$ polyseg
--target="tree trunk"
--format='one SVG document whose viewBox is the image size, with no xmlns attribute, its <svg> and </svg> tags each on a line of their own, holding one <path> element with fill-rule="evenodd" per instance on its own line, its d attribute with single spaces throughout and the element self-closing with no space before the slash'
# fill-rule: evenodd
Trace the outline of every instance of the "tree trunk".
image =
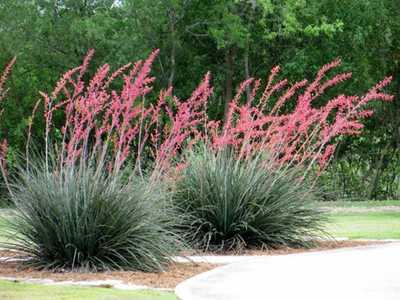
<svg viewBox="0 0 400 300">
<path fill-rule="evenodd" d="M 250 77 L 249 57 L 249 48 L 248 41 L 247 43 L 244 55 L 244 59 L 245 75 L 246 80 L 248 80 Z M 249 86 L 247 86 L 246 89 L 247 103 L 249 104 L 251 100 L 251 91 Z"/>
<path fill-rule="evenodd" d="M 375 167 L 375 172 L 374 177 L 371 184 L 371 188 L 369 194 L 369 199 L 375 199 L 377 195 L 377 191 L 379 182 L 380 176 L 383 170 L 383 163 L 386 155 L 390 147 L 390 142 L 389 142 L 382 151 L 378 161 Z"/>
<path fill-rule="evenodd" d="M 177 45 L 176 38 L 176 28 L 175 24 L 176 20 L 175 12 L 171 10 L 170 17 L 170 28 L 171 40 L 172 46 L 171 44 L 170 63 L 170 75 L 168 81 L 168 85 L 169 87 L 173 86 L 175 76 L 176 68 L 176 49 Z"/>
<path fill-rule="evenodd" d="M 229 104 L 233 97 L 233 73 L 234 75 L 233 51 L 232 49 L 228 49 L 225 54 L 225 103 L 224 116 L 224 120 L 226 120 L 227 115 L 229 107 Z"/>
</svg>

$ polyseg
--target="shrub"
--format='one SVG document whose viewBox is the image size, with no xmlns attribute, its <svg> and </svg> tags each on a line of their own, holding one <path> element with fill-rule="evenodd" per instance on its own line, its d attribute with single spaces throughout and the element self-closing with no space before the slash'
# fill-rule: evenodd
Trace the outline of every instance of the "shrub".
<svg viewBox="0 0 400 300">
<path fill-rule="evenodd" d="M 273 248 L 282 246 L 299 247 L 313 246 L 313 238 L 323 234 L 322 227 L 324 216 L 310 205 L 315 198 L 314 190 L 303 180 L 297 168 L 285 169 L 274 169 L 273 162 L 262 156 L 252 157 L 245 160 L 237 160 L 237 156 L 227 150 L 215 152 L 203 148 L 199 151 L 190 152 L 187 159 L 188 163 L 177 182 L 174 201 L 180 211 L 188 215 L 188 220 L 185 224 L 184 229 L 190 241 L 195 247 L 205 250 L 239 250 L 243 247 L 264 247 Z"/>
<path fill-rule="evenodd" d="M 83 164 L 79 167 L 66 166 L 59 172 L 48 172 L 44 166 L 34 166 L 27 170 L 22 169 L 19 179 L 12 184 L 12 198 L 16 207 L 15 217 L 9 220 L 7 235 L 15 242 L 2 246 L 26 253 L 30 258 L 27 263 L 33 267 L 57 269 L 63 268 L 72 269 L 104 270 L 115 269 L 151 271 L 160 271 L 171 261 L 171 256 L 175 254 L 180 244 L 179 239 L 171 230 L 174 225 L 174 218 L 164 201 L 168 194 L 160 183 L 150 183 L 140 180 L 123 178 L 122 173 L 107 175 L 106 172 L 95 173 L 92 167 Z"/>
</svg>

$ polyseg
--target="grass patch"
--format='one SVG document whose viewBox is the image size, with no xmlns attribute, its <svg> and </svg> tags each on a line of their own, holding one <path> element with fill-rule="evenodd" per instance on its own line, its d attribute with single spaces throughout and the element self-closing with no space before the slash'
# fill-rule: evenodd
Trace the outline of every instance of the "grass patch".
<svg viewBox="0 0 400 300">
<path fill-rule="evenodd" d="M 54 286 L 31 284 L 15 282 L 0 280 L 0 299 L 7 300 L 70 300 L 74 299 L 97 300 L 126 300 L 130 299 L 141 300 L 175 300 L 176 298 L 173 293 L 150 291 L 125 291 L 103 288 L 99 288 L 95 287 L 91 288 L 87 287 L 59 286 Z"/>
<path fill-rule="evenodd" d="M 376 201 L 370 200 L 368 201 L 330 201 L 320 202 L 319 201 L 318 206 L 322 207 L 333 208 L 375 208 L 389 206 L 396 206 L 400 207 L 400 200 L 392 200 Z"/>
<path fill-rule="evenodd" d="M 352 239 L 400 239 L 400 200 L 387 200 L 385 201 L 345 201 L 323 202 L 318 202 L 317 206 L 329 212 L 330 222 L 325 229 L 335 237 L 346 237 Z"/>
<path fill-rule="evenodd" d="M 331 214 L 330 217 L 331 222 L 327 227 L 327 231 L 335 237 L 347 237 L 353 239 L 400 239 L 400 212 L 367 212 L 363 213 L 339 213 Z"/>
</svg>

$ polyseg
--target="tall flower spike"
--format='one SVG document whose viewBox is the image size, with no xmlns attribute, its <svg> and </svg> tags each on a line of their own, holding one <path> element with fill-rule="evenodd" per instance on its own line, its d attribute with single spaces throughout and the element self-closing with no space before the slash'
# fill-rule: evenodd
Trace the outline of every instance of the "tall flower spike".
<svg viewBox="0 0 400 300">
<path fill-rule="evenodd" d="M 245 107 L 236 100 L 241 96 L 243 88 L 247 84 L 247 80 L 241 84 L 234 99 L 230 104 L 225 123 L 222 127 L 219 123 L 218 129 L 214 129 L 212 137 L 213 148 L 222 148 L 233 145 L 240 155 L 253 155 L 261 150 L 267 152 L 279 163 L 283 165 L 298 163 L 308 164 L 309 170 L 315 163 L 319 164 L 321 170 L 327 165 L 334 150 L 337 142 L 335 138 L 340 135 L 350 135 L 359 134 L 363 128 L 362 119 L 372 116 L 373 112 L 367 105 L 372 101 L 391 101 L 394 97 L 381 91 L 391 82 L 392 78 L 388 77 L 381 81 L 362 97 L 342 95 L 335 97 L 328 101 L 322 106 L 314 106 L 312 102 L 329 88 L 337 85 L 351 78 L 351 73 L 342 73 L 326 79 L 327 73 L 341 64 L 341 60 L 336 60 L 321 67 L 311 84 L 306 80 L 299 81 L 286 90 L 280 97 L 278 93 L 287 83 L 286 78 L 275 84 L 273 82 L 280 68 L 275 67 L 272 71 L 262 95 L 254 107 Z M 290 100 L 295 107 L 290 111 L 281 114 L 281 107 Z M 279 99 L 271 109 L 268 100 L 272 97 Z"/>
</svg>

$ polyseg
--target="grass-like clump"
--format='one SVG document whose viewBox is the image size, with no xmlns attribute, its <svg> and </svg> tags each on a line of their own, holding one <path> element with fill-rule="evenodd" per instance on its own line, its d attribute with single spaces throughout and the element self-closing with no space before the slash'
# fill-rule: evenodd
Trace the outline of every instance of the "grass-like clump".
<svg viewBox="0 0 400 300">
<path fill-rule="evenodd" d="M 26 262 L 38 268 L 101 270 L 116 269 L 150 271 L 160 271 L 168 264 L 180 245 L 178 237 L 171 230 L 174 226 L 174 218 L 166 204 L 167 193 L 160 183 L 150 183 L 144 180 L 124 178 L 121 172 L 117 174 L 94 171 L 89 163 L 79 166 L 66 166 L 57 171 L 50 171 L 42 165 L 20 170 L 20 174 L 12 186 L 12 199 L 15 205 L 15 213 L 8 221 L 6 234 L 13 242 L 1 246 L 26 253 L 30 259 Z"/>
<path fill-rule="evenodd" d="M 274 248 L 283 246 L 298 247 L 308 247 L 313 245 L 315 238 L 323 234 L 324 216 L 312 204 L 316 197 L 312 187 L 307 181 L 302 179 L 302 175 L 297 168 L 282 168 L 276 169 L 271 161 L 262 156 L 257 156 L 240 161 L 235 154 L 230 151 L 221 151 L 215 152 L 203 148 L 199 151 L 190 152 L 187 159 L 188 164 L 177 182 L 174 200 L 176 205 L 180 211 L 188 216 L 184 229 L 190 242 L 197 248 L 205 250 L 237 250 L 244 247 L 263 247 Z"/>
</svg>

